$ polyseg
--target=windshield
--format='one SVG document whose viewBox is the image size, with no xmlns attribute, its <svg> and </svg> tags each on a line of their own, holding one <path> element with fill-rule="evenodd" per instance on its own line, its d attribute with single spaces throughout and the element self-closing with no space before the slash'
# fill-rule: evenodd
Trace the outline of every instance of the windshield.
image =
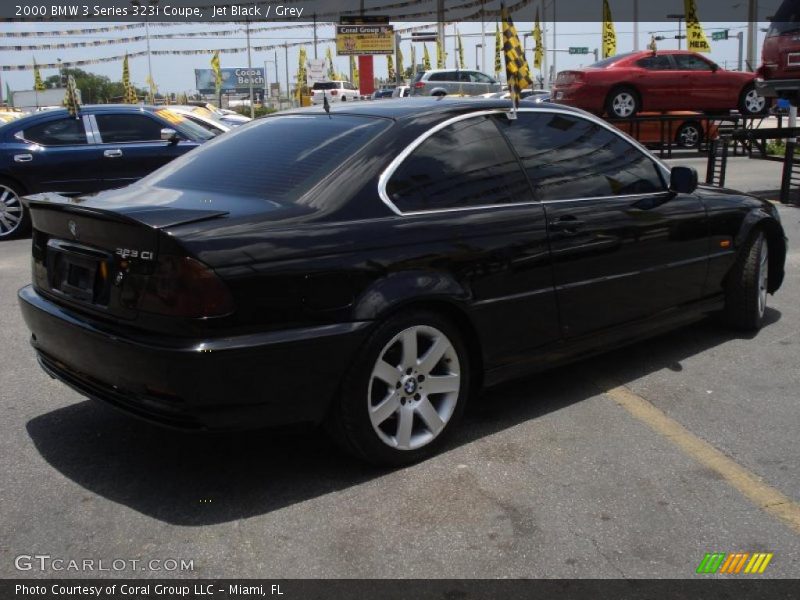
<svg viewBox="0 0 800 600">
<path fill-rule="evenodd" d="M 800 30 L 800 0 L 785 0 L 773 17 L 772 22 L 767 33 L 767 37 L 779 35 Z"/>
<path fill-rule="evenodd" d="M 291 114 L 264 118 L 230 132 L 174 161 L 142 180 L 144 184 L 174 189 L 190 189 L 244 196 L 253 196 L 271 200 L 295 200 L 342 164 L 373 138 L 391 125 L 391 120 L 378 118 L 344 115 L 332 115 Z"/>
<path fill-rule="evenodd" d="M 177 131 L 192 140 L 209 140 L 217 135 L 210 130 L 191 121 L 184 116 L 170 109 L 160 109 L 155 111 L 156 115 L 170 123 L 173 127 Z"/>
</svg>

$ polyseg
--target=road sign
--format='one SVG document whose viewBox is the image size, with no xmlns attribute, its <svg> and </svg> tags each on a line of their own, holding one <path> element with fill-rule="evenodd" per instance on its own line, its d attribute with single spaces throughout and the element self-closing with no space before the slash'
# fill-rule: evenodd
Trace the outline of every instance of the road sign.
<svg viewBox="0 0 800 600">
<path fill-rule="evenodd" d="M 728 30 L 724 30 L 722 31 L 718 31 L 712 32 L 712 41 L 727 40 L 729 37 L 729 32 Z"/>
<path fill-rule="evenodd" d="M 436 32 L 412 32 L 412 42 L 433 42 L 437 41 L 438 37 Z"/>
<path fill-rule="evenodd" d="M 582 55 L 589 54 L 589 48 L 587 47 L 569 47 L 569 54 L 572 55 Z"/>
<path fill-rule="evenodd" d="M 355 16 L 340 16 L 339 24 L 344 25 L 371 24 L 389 24 L 389 17 L 382 15 L 357 15 Z"/>
</svg>

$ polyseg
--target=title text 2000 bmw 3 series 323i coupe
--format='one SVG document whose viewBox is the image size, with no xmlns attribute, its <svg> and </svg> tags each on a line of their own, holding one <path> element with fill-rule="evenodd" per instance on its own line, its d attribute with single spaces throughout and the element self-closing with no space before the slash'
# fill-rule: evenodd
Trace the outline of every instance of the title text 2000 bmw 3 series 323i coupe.
<svg viewBox="0 0 800 600">
<path fill-rule="evenodd" d="M 620 131 L 577 109 L 540 105 L 523 108 L 510 120 L 508 101 L 422 99 L 308 109 L 261 119 L 210 142 L 129 187 L 76 198 L 45 194 L 28 199 L 33 221 L 33 283 L 19 291 L 20 304 L 42 367 L 83 394 L 151 421 L 185 429 L 225 429 L 296 423 L 321 423 L 354 454 L 375 463 L 399 465 L 419 460 L 438 449 L 480 387 L 644 337 L 720 311 L 732 327 L 756 330 L 763 320 L 767 296 L 781 285 L 786 242 L 776 209 L 770 203 L 732 191 L 698 186 L 695 171 L 685 168 L 668 169 Z"/>
</svg>

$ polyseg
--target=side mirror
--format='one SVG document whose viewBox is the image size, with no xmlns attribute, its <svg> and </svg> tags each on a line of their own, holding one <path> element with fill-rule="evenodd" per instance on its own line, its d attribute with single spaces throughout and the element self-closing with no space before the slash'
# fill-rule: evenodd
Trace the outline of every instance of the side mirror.
<svg viewBox="0 0 800 600">
<path fill-rule="evenodd" d="M 694 192 L 698 186 L 698 173 L 693 167 L 676 166 L 672 168 L 670 178 L 670 191 L 678 193 L 689 194 Z"/>
<path fill-rule="evenodd" d="M 711 67 L 712 72 L 716 73 L 718 71 L 719 67 L 717 64 L 712 64 Z"/>
<path fill-rule="evenodd" d="M 166 141 L 172 144 L 178 143 L 179 139 L 178 134 L 176 130 L 171 128 L 162 128 L 160 134 L 162 141 Z"/>
</svg>

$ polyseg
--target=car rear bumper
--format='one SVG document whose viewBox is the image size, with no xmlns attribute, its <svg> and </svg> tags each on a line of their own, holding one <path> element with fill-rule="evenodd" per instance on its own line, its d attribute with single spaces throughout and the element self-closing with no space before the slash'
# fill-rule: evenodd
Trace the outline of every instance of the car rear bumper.
<svg viewBox="0 0 800 600">
<path fill-rule="evenodd" d="M 597 114 L 601 114 L 604 110 L 605 95 L 600 89 L 583 84 L 574 84 L 570 85 L 554 86 L 552 94 L 552 100 L 557 103 L 561 103 L 588 111 Z"/>
<path fill-rule="evenodd" d="M 100 324 L 57 305 L 27 286 L 18 291 L 19 301 L 23 316 L 32 334 L 31 342 L 44 370 L 87 397 L 100 400 L 137 417 L 163 425 L 189 430 L 225 430 L 300 423 L 316 423 L 323 419 L 354 354 L 367 333 L 369 322 L 356 322 L 206 340 L 148 339 L 109 331 Z"/>
<path fill-rule="evenodd" d="M 768 97 L 780 97 L 797 98 L 800 94 L 800 77 L 793 79 L 772 79 L 766 80 L 760 79 L 756 79 L 756 90 L 761 96 Z"/>
</svg>

